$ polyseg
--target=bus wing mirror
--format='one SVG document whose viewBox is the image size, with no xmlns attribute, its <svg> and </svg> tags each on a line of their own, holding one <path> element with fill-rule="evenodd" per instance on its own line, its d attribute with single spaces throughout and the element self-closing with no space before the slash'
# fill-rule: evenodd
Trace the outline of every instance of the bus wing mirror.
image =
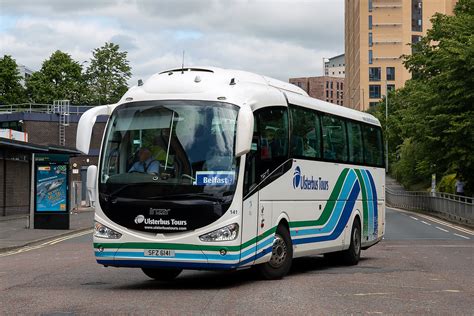
<svg viewBox="0 0 474 316">
<path fill-rule="evenodd" d="M 87 169 L 87 183 L 86 185 L 88 190 L 95 192 L 97 177 L 97 166 L 93 165 L 89 165 Z"/>
<path fill-rule="evenodd" d="M 102 106 L 97 106 L 90 109 L 83 113 L 79 121 L 77 130 L 76 141 L 76 148 L 83 153 L 88 154 L 89 150 L 92 132 L 95 123 L 98 116 L 103 115 L 108 115 L 108 108 L 107 104 Z"/>
<path fill-rule="evenodd" d="M 94 205 L 96 200 L 96 195 L 95 197 L 96 192 L 97 174 L 97 166 L 93 165 L 90 165 L 87 169 L 87 184 L 86 182 L 87 192 L 91 205 Z"/>
<path fill-rule="evenodd" d="M 237 122 L 236 144 L 235 149 L 235 156 L 239 157 L 247 153 L 251 150 L 251 145 L 252 141 L 253 131 L 254 118 L 252 110 L 248 107 L 242 107 L 239 111 Z"/>
</svg>

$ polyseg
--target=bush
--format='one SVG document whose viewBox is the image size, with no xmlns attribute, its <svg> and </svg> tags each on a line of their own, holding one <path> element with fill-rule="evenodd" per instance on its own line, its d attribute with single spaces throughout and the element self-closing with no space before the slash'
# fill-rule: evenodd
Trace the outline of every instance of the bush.
<svg viewBox="0 0 474 316">
<path fill-rule="evenodd" d="M 453 194 L 455 194 L 455 190 L 456 174 L 452 173 L 454 174 L 449 174 L 442 177 L 441 181 L 437 184 L 436 190 L 439 192 L 443 192 Z"/>
</svg>

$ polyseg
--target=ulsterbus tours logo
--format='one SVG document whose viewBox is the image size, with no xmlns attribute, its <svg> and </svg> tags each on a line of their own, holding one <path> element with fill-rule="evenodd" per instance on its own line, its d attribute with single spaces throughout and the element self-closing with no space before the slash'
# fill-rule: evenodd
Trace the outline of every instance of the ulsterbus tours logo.
<svg viewBox="0 0 474 316">
<path fill-rule="evenodd" d="M 136 216 L 136 217 L 134 221 L 136 224 L 140 224 L 144 222 L 145 218 L 143 215 L 140 215 Z"/>
<path fill-rule="evenodd" d="M 294 189 L 300 188 L 302 190 L 329 190 L 329 184 L 327 180 L 322 180 L 321 177 L 317 178 L 307 176 L 302 174 L 301 167 L 297 166 L 294 171 L 293 180 L 293 185 Z"/>
</svg>

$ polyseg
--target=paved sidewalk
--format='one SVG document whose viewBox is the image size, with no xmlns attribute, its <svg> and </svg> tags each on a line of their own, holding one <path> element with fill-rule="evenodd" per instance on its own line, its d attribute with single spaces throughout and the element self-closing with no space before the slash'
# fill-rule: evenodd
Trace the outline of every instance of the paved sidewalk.
<svg viewBox="0 0 474 316">
<path fill-rule="evenodd" d="M 63 236 L 69 235 L 81 231 L 93 228 L 93 224 L 94 212 L 92 208 L 84 208 L 70 214 L 70 230 L 34 229 L 27 229 L 28 219 L 28 215 L 23 215 L 21 216 L 17 215 L 4 217 L 0 217 L 0 253 L 33 244 Z"/>
</svg>

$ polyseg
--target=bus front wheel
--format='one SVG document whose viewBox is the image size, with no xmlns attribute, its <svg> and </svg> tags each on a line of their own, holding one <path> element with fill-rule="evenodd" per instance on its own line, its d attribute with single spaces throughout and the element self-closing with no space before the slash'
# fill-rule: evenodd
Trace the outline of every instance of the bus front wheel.
<svg viewBox="0 0 474 316">
<path fill-rule="evenodd" d="M 182 269 L 169 269 L 149 268 L 142 268 L 142 270 L 145 274 L 146 275 L 151 278 L 158 281 L 170 281 L 176 278 L 182 271 Z"/>
<path fill-rule="evenodd" d="M 257 266 L 258 271 L 263 278 L 269 280 L 279 279 L 285 276 L 289 271 L 291 267 L 293 256 L 293 248 L 290 235 L 288 230 L 284 225 L 279 225 L 275 233 L 275 237 L 272 248 L 272 254 L 269 262 L 262 264 Z"/>
</svg>

